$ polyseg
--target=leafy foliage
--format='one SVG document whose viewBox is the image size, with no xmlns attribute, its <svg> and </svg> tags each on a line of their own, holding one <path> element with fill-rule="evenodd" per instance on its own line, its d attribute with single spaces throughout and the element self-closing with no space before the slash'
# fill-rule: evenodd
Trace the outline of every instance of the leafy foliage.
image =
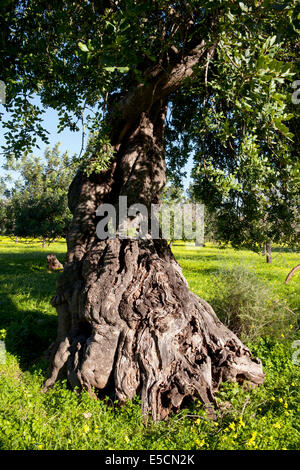
<svg viewBox="0 0 300 470">
<path fill-rule="evenodd" d="M 212 306 L 217 314 L 221 321 L 245 341 L 254 340 L 259 337 L 268 335 L 273 338 L 280 338 L 283 331 L 290 332 L 294 329 L 296 322 L 296 314 L 291 311 L 285 302 L 279 300 L 278 298 L 266 284 L 259 280 L 254 273 L 242 266 L 237 265 L 230 268 L 222 269 L 215 273 L 215 278 L 217 287 L 215 296 L 212 302 Z"/>
<path fill-rule="evenodd" d="M 21 236 L 47 239 L 50 241 L 59 236 L 65 236 L 67 230 L 71 219 L 71 214 L 68 208 L 68 203 L 67 199 L 68 189 L 74 175 L 75 167 L 75 163 L 69 156 L 67 152 L 60 156 L 59 143 L 52 150 L 49 148 L 45 151 L 44 160 L 39 157 L 25 153 L 20 161 L 10 161 L 6 168 L 17 170 L 21 177 L 14 185 L 8 193 L 5 212 L 6 217 L 5 232 Z"/>
<path fill-rule="evenodd" d="M 114 151 L 107 136 L 105 134 L 103 137 L 99 135 L 99 131 L 89 134 L 89 140 L 85 151 L 82 157 L 79 157 L 77 160 L 81 171 L 85 172 L 88 176 L 93 173 L 97 174 L 100 173 L 108 168 L 114 155 Z"/>
<path fill-rule="evenodd" d="M 211 69 L 210 79 L 207 83 L 207 99 L 213 106 L 199 108 L 202 119 L 192 124 L 196 130 L 193 136 L 195 152 L 195 160 L 193 193 L 195 197 L 205 203 L 215 213 L 218 239 L 226 242 L 230 241 L 236 246 L 247 246 L 257 250 L 266 241 L 293 243 L 299 242 L 296 227 L 299 222 L 300 201 L 299 196 L 299 110 L 291 101 L 291 87 L 289 83 L 299 72 L 299 65 L 296 59 L 299 49 L 299 40 L 287 25 L 273 36 L 264 37 L 254 24 L 246 30 L 232 32 L 236 47 L 232 50 L 228 45 L 229 32 L 223 35 L 217 57 Z M 286 8 L 282 5 L 282 13 Z M 255 46 L 252 42 L 255 37 Z"/>
<path fill-rule="evenodd" d="M 206 128 L 206 143 L 218 132 L 220 145 L 234 145 L 234 140 L 239 138 L 236 127 L 244 129 L 244 136 L 249 130 L 260 129 L 260 138 L 267 139 L 276 148 L 277 141 L 272 140 L 276 133 L 290 140 L 291 134 L 285 123 L 291 113 L 285 111 L 287 95 L 279 87 L 292 77 L 290 63 L 280 60 L 280 52 L 291 45 L 291 54 L 295 53 L 295 43 L 298 39 L 297 1 L 283 2 L 248 0 L 244 2 L 233 2 L 229 0 L 205 0 L 179 1 L 171 4 L 165 0 L 150 1 L 124 0 L 104 0 L 96 3 L 85 0 L 81 2 L 63 1 L 20 0 L 5 2 L 1 8 L 2 28 L 0 55 L 3 66 L 0 77 L 7 85 L 7 109 L 12 113 L 10 121 L 3 123 L 7 130 L 4 153 L 20 155 L 24 149 L 30 151 L 37 134 L 47 142 L 47 133 L 41 126 L 42 109 L 32 103 L 33 94 L 39 94 L 43 106 L 50 106 L 58 111 L 60 118 L 59 128 L 78 129 L 78 122 L 82 121 L 87 130 L 97 132 L 111 111 L 118 114 L 122 102 L 131 91 L 145 82 L 146 71 L 156 63 L 163 68 L 175 58 L 183 58 L 186 52 L 205 38 L 207 50 L 205 56 L 185 88 L 185 94 L 177 92 L 168 98 L 170 112 L 166 148 L 170 171 L 180 173 L 191 149 L 198 145 Z"/>
</svg>

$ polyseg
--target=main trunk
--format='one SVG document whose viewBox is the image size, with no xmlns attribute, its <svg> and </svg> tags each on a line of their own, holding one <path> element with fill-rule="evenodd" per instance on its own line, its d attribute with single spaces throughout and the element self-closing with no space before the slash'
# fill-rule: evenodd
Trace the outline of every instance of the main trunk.
<svg viewBox="0 0 300 470">
<path fill-rule="evenodd" d="M 210 306 L 190 291 L 181 270 L 165 240 L 153 240 L 149 237 L 142 240 L 112 238 L 100 241 L 96 235 L 96 209 L 102 203 L 111 203 L 117 207 L 119 195 L 128 196 L 128 206 L 134 203 L 143 203 L 149 208 L 151 203 L 158 203 L 160 193 L 165 183 L 165 165 L 163 155 L 163 134 L 165 110 L 161 103 L 146 113 L 142 113 L 134 128 L 122 139 L 110 170 L 104 174 L 88 176 L 79 173 L 72 183 L 69 194 L 69 204 L 74 216 L 68 239 L 67 263 L 57 285 L 57 295 L 51 300 L 58 312 L 59 323 L 57 340 L 53 347 L 52 373 L 45 385 L 45 389 L 53 385 L 58 377 L 67 377 L 71 386 L 78 386 L 92 391 L 113 389 L 122 402 L 141 394 L 143 415 L 151 414 L 154 420 L 166 418 L 171 411 L 178 410 L 188 398 L 199 398 L 213 415 L 214 394 L 223 380 L 240 381 L 249 380 L 257 384 L 263 382 L 264 378 L 260 361 L 252 357 L 248 348 L 229 330 L 220 322 Z"/>
<path fill-rule="evenodd" d="M 266 262 L 269 264 L 273 263 L 272 262 L 272 242 L 268 242 L 267 244 L 266 242 Z"/>
</svg>

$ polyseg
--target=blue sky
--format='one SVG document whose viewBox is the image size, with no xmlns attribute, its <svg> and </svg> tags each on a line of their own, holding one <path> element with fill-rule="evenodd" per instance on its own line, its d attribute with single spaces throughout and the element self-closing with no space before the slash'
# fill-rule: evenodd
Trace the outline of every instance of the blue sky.
<svg viewBox="0 0 300 470">
<path fill-rule="evenodd" d="M 60 133 L 57 132 L 58 118 L 57 111 L 50 109 L 46 109 L 43 116 L 45 129 L 49 132 L 49 136 L 50 146 L 53 147 L 57 142 L 61 142 L 61 152 L 69 151 L 71 155 L 75 154 L 79 155 L 82 143 L 82 132 L 73 132 L 66 130 Z M 184 181 L 184 187 L 187 188 L 190 180 L 189 176 L 192 166 L 192 159 L 190 159 L 187 164 L 185 169 L 187 172 L 187 177 Z M 43 156 L 46 146 L 42 141 L 37 141 L 40 149 L 36 148 L 34 152 L 37 155 Z M 5 132 L 0 121 L 0 146 L 5 144 L 4 132 Z M 6 173 L 2 167 L 5 162 L 5 158 L 0 155 L 0 176 L 5 176 Z M 0 112 L 3 112 L 3 122 L 10 116 L 5 111 L 3 105 L 0 104 Z M 39 105 L 39 100 L 35 98 L 34 103 Z M 87 138 L 85 138 L 86 142 Z"/>
<path fill-rule="evenodd" d="M 49 136 L 50 146 L 53 147 L 57 142 L 61 142 L 61 152 L 69 151 L 71 155 L 75 153 L 79 154 L 81 148 L 82 142 L 81 143 L 82 136 L 81 132 L 73 132 L 66 130 L 60 133 L 57 132 L 58 118 L 57 111 L 50 109 L 46 109 L 44 115 L 44 125 L 45 129 L 49 132 Z M 43 156 L 46 146 L 40 139 L 38 142 L 40 149 L 36 148 L 34 152 L 37 155 Z M 4 130 L 0 121 L 0 143 L 2 147 L 5 143 L 4 135 L 5 129 Z M 5 173 L 2 167 L 5 162 L 4 156 L 0 156 L 0 175 L 4 175 Z M 3 121 L 8 120 L 9 114 L 5 112 L 3 107 L 0 103 L 0 111 L 3 112 Z M 35 105 L 39 103 L 39 100 L 34 100 Z"/>
</svg>

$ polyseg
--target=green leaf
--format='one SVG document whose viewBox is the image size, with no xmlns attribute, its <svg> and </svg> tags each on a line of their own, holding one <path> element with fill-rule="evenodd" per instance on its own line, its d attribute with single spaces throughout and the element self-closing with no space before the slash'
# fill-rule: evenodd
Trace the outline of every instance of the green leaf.
<svg viewBox="0 0 300 470">
<path fill-rule="evenodd" d="M 87 46 L 85 45 L 87 44 L 85 44 L 80 41 L 78 43 L 78 47 L 79 47 L 81 51 L 85 52 L 89 52 L 89 50 Z"/>
<path fill-rule="evenodd" d="M 226 14 L 230 21 L 233 22 L 235 21 L 235 17 L 229 10 L 227 14 Z"/>
<path fill-rule="evenodd" d="M 242 11 L 247 12 L 248 12 L 248 8 L 243 2 L 239 2 L 239 5 Z"/>
<path fill-rule="evenodd" d="M 117 70 L 118 72 L 123 73 L 127 73 L 129 71 L 129 67 L 122 67 L 110 66 L 106 66 L 108 67 L 104 67 L 104 70 L 111 73 Z"/>
<path fill-rule="evenodd" d="M 108 72 L 110 72 L 110 73 L 115 71 L 116 67 L 112 66 L 107 66 L 109 67 L 103 67 L 104 70 Z"/>
<path fill-rule="evenodd" d="M 116 67 L 117 70 L 121 73 L 126 73 L 130 70 L 129 67 Z"/>
<path fill-rule="evenodd" d="M 289 129 L 286 125 L 281 122 L 280 118 L 274 118 L 273 122 L 274 122 L 275 127 L 286 137 L 291 140 L 293 138 L 294 134 L 292 134 L 289 130 Z"/>
</svg>

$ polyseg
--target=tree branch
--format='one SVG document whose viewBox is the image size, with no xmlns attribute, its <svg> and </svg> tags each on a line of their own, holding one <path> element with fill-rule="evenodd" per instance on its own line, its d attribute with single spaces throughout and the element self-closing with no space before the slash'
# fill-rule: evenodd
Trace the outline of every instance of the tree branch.
<svg viewBox="0 0 300 470">
<path fill-rule="evenodd" d="M 112 143 L 117 149 L 124 137 L 137 121 L 142 112 L 148 112 L 153 104 L 160 100 L 164 100 L 171 93 L 180 87 L 186 78 L 191 77 L 193 73 L 193 68 L 200 60 L 207 48 L 204 39 L 202 42 L 192 49 L 181 59 L 174 63 L 170 63 L 165 68 L 163 64 L 159 63 L 146 70 L 144 76 L 144 83 L 140 83 L 115 105 L 112 112 L 111 124 L 112 130 Z"/>
</svg>

